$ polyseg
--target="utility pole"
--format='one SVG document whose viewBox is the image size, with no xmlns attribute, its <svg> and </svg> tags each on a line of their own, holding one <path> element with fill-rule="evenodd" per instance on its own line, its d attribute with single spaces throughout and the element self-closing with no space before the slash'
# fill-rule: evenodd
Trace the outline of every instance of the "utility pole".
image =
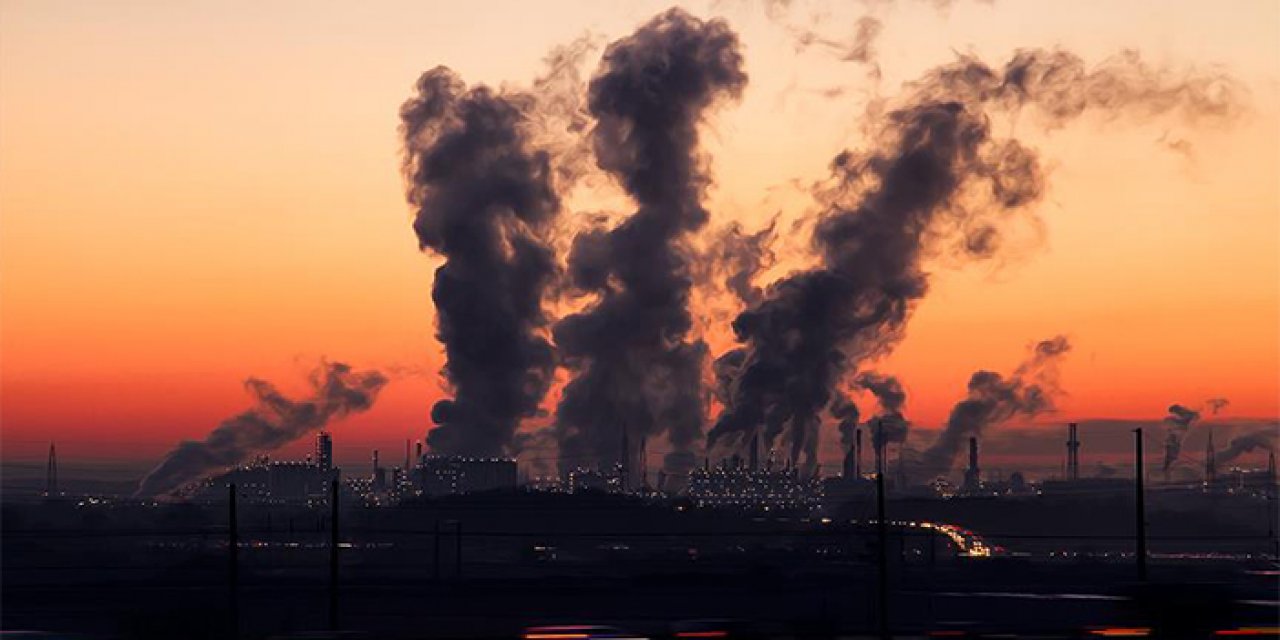
<svg viewBox="0 0 1280 640">
<path fill-rule="evenodd" d="M 1135 480 L 1136 502 L 1136 551 L 1139 580 L 1145 582 L 1147 578 L 1147 541 L 1146 528 L 1144 479 L 1145 467 L 1143 459 L 1143 431 L 1141 427 L 1134 430 L 1135 436 Z"/>
<path fill-rule="evenodd" d="M 236 639 L 239 635 L 238 560 L 238 548 L 239 544 L 237 514 L 237 485 L 233 483 L 228 486 L 229 494 L 228 547 L 229 551 L 228 580 L 228 593 L 230 612 L 231 637 Z"/>
<path fill-rule="evenodd" d="M 876 477 L 878 526 L 878 594 L 880 637 L 885 640 L 890 640 L 889 611 L 888 552 L 884 473 L 883 468 L 879 468 Z"/>
<path fill-rule="evenodd" d="M 331 509 L 330 532 L 330 565 L 329 588 L 329 629 L 335 631 L 339 628 L 338 619 L 338 591 L 339 569 L 339 484 L 337 478 L 331 480 L 330 503 Z"/>
</svg>

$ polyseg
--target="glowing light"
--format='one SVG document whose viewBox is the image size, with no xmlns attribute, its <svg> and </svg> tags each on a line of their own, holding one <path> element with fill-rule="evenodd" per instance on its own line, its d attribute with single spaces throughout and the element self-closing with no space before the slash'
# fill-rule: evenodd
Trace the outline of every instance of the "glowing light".
<svg viewBox="0 0 1280 640">
<path fill-rule="evenodd" d="M 1150 635 L 1151 629 L 1143 627 L 1118 627 L 1114 628 L 1095 629 L 1090 631 L 1090 635 L 1106 637 L 1146 637 Z"/>
</svg>

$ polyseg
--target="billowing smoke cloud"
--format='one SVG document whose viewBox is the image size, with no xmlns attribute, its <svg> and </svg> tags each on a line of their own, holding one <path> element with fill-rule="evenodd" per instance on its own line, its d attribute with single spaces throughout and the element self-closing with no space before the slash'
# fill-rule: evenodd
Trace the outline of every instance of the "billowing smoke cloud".
<svg viewBox="0 0 1280 640">
<path fill-rule="evenodd" d="M 430 413 L 436 425 L 426 437 L 431 451 L 448 454 L 497 455 L 509 452 L 520 418 L 535 415 L 552 378 L 555 357 L 545 333 L 543 294 L 558 269 L 547 236 L 560 206 L 547 153 L 531 149 L 525 133 L 533 98 L 519 94 L 497 93 L 482 85 L 468 89 L 451 70 L 440 66 L 423 74 L 417 84 L 417 95 L 401 107 L 408 201 L 415 207 L 414 229 L 422 249 L 430 249 L 446 259 L 435 275 L 432 297 L 437 311 L 437 335 L 444 347 L 447 360 L 444 371 L 454 397 L 437 402 Z"/>
<path fill-rule="evenodd" d="M 857 405 L 848 398 L 842 394 L 837 394 L 830 409 L 831 416 L 838 421 L 837 426 L 842 449 L 846 449 L 854 443 L 856 430 L 860 415 Z"/>
<path fill-rule="evenodd" d="M 1218 415 L 1220 411 L 1229 405 L 1230 403 L 1228 399 L 1219 397 L 1220 398 L 1213 398 L 1206 400 L 1205 404 L 1209 410 L 1211 415 Z"/>
<path fill-rule="evenodd" d="M 370 409 L 388 379 L 378 371 L 354 371 L 346 364 L 334 362 L 323 364 L 310 374 L 311 396 L 296 400 L 287 398 L 271 383 L 251 377 L 244 385 L 255 401 L 254 407 L 221 423 L 202 441 L 183 441 L 165 457 L 163 461 L 142 480 L 135 495 L 148 497 L 166 494 L 211 473 L 244 461 L 254 454 L 279 448 L 352 413 L 358 413 Z"/>
<path fill-rule="evenodd" d="M 1163 422 L 1166 426 L 1166 433 L 1165 456 L 1163 462 L 1163 470 L 1168 471 L 1180 456 L 1182 442 L 1191 426 L 1200 416 L 1199 412 L 1193 410 L 1178 404 L 1169 406 L 1168 413 Z"/>
<path fill-rule="evenodd" d="M 769 287 L 763 300 L 740 314 L 732 326 L 742 346 L 720 359 L 738 363 L 730 399 L 709 435 L 710 445 L 740 446 L 744 436 L 765 425 L 765 434 L 782 433 L 793 459 L 815 466 L 817 412 L 827 406 L 833 389 L 847 371 L 870 358 L 888 353 L 903 337 L 910 314 L 929 288 L 923 260 L 937 251 L 949 250 L 961 258 L 988 259 L 1001 249 L 1003 222 L 1028 212 L 1044 193 L 1044 180 L 1036 154 L 1014 139 L 993 139 L 989 113 L 1033 109 L 1052 127 L 1092 110 L 1110 116 L 1126 113 L 1148 117 L 1173 111 L 1186 117 L 1225 116 L 1235 113 L 1234 84 L 1221 76 L 1192 73 L 1178 79 L 1152 69 L 1131 53 L 1089 71 L 1078 57 L 1062 51 L 1022 50 L 1002 69 L 993 69 L 970 55 L 929 71 L 886 108 L 868 110 L 870 150 L 840 153 L 832 163 L 832 186 L 816 194 L 824 209 L 811 239 L 822 265 L 780 280 Z"/>
<path fill-rule="evenodd" d="M 953 407 L 945 428 L 936 441 L 923 453 L 920 463 L 926 477 L 945 475 L 950 471 L 955 458 L 962 450 L 968 437 L 980 437 L 985 429 L 998 425 L 1017 416 L 1031 418 L 1054 409 L 1054 398 L 1059 392 L 1057 381 L 1057 364 L 1060 358 L 1071 349 L 1066 337 L 1058 336 L 1036 344 L 1029 359 L 1018 367 L 1007 380 L 998 373 L 987 371 L 976 371 L 969 380 L 967 397 Z"/>
<path fill-rule="evenodd" d="M 902 411 L 906 400 L 906 393 L 896 377 L 872 372 L 863 372 L 854 379 L 855 385 L 869 392 L 876 398 L 879 410 L 871 423 L 872 444 L 877 450 L 889 444 L 901 444 L 906 441 L 909 425 Z"/>
<path fill-rule="evenodd" d="M 711 248 L 708 262 L 712 269 L 723 274 L 723 286 L 743 303 L 749 305 L 757 303 L 762 298 L 762 289 L 754 283 L 754 279 L 762 270 L 771 267 L 777 259 L 770 246 L 775 239 L 776 218 L 765 227 L 753 233 L 746 233 L 738 222 L 731 223 L 718 233 Z"/>
<path fill-rule="evenodd" d="M 639 209 L 613 229 L 596 228 L 582 232 L 574 240 L 568 263 L 571 284 L 580 292 L 599 296 L 591 306 L 556 323 L 554 338 L 573 377 L 564 390 L 554 426 L 562 457 L 610 462 L 618 458 L 623 429 L 633 442 L 665 432 L 681 467 L 694 458 L 689 452 L 702 433 L 704 395 L 701 372 L 706 356 L 705 344 L 688 338 L 692 323 L 688 305 L 691 285 L 689 235 L 703 227 L 709 217 L 701 202 L 709 182 L 703 155 L 698 151 L 698 127 L 710 108 L 726 99 L 738 97 L 747 82 L 737 37 L 722 20 L 703 21 L 675 8 L 652 19 L 630 36 L 611 44 L 604 53 L 601 67 L 589 85 L 588 105 L 597 123 L 591 134 L 598 166 L 617 178 Z"/>
<path fill-rule="evenodd" d="M 1275 451 L 1277 441 L 1280 437 L 1280 424 L 1268 428 L 1243 434 L 1233 438 L 1227 447 L 1216 453 L 1215 457 L 1217 464 L 1222 465 L 1228 464 L 1243 455 L 1256 450 Z"/>
</svg>

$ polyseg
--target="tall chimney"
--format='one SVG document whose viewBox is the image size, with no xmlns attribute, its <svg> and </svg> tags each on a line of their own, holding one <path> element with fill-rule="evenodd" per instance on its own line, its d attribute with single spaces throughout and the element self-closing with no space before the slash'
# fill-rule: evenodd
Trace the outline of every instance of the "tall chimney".
<svg viewBox="0 0 1280 640">
<path fill-rule="evenodd" d="M 969 437 L 969 465 L 964 474 L 963 489 L 968 492 L 974 492 L 980 489 L 981 482 L 978 458 L 978 443 L 976 437 Z"/>
<path fill-rule="evenodd" d="M 629 444 L 625 426 L 622 431 L 620 459 L 619 466 L 619 480 L 620 490 L 625 493 L 628 488 L 628 476 L 630 468 L 629 461 Z"/>
<path fill-rule="evenodd" d="M 856 454 L 857 444 L 851 444 L 843 461 L 842 472 L 843 478 L 847 481 L 852 480 L 858 477 Z"/>
<path fill-rule="evenodd" d="M 55 496 L 58 492 L 58 479 L 57 464 L 55 444 L 51 442 L 48 455 L 46 485 L 46 496 Z"/>
<path fill-rule="evenodd" d="M 641 479 L 641 489 L 647 494 L 649 487 L 647 480 L 647 439 L 643 436 L 640 442 L 639 469 Z"/>
<path fill-rule="evenodd" d="M 862 466 L 863 436 L 861 428 L 855 428 L 855 441 L 854 445 L 855 449 L 854 470 L 854 477 L 861 477 L 862 471 Z"/>
<path fill-rule="evenodd" d="M 1208 440 L 1206 445 L 1204 474 L 1205 480 L 1206 485 L 1213 485 L 1216 481 L 1216 458 L 1212 430 L 1210 430 L 1208 436 Z"/>
<path fill-rule="evenodd" d="M 1067 445 L 1067 479 L 1075 481 L 1079 479 L 1079 450 L 1080 444 L 1078 438 L 1078 430 L 1077 423 L 1069 423 L 1069 433 Z"/>
<path fill-rule="evenodd" d="M 419 439 L 416 443 L 416 448 L 415 452 L 416 454 L 416 458 L 420 463 L 423 456 L 423 442 Z"/>
</svg>

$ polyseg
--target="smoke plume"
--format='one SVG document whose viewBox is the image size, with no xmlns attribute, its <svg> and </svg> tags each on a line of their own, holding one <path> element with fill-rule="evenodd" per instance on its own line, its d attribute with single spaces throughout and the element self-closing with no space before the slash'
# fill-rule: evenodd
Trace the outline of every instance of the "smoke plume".
<svg viewBox="0 0 1280 640">
<path fill-rule="evenodd" d="M 1220 398 L 1212 398 L 1206 401 L 1206 405 L 1212 415 L 1218 415 L 1220 411 L 1229 405 L 1230 403 L 1228 399 L 1219 397 Z"/>
<path fill-rule="evenodd" d="M 724 287 L 745 305 L 755 304 L 762 296 L 762 289 L 754 283 L 754 279 L 762 270 L 771 267 L 777 259 L 770 246 L 775 238 L 776 217 L 765 227 L 754 233 L 746 233 L 738 222 L 732 222 L 717 235 L 709 255 L 709 266 L 723 276 Z"/>
<path fill-rule="evenodd" d="M 906 400 L 906 393 L 896 377 L 872 372 L 864 372 L 855 377 L 854 384 L 869 392 L 876 398 L 879 409 L 874 418 L 875 426 L 871 429 L 872 445 L 878 450 L 889 444 L 901 444 L 906 441 L 909 425 L 902 411 Z"/>
<path fill-rule="evenodd" d="M 1277 439 L 1280 438 L 1280 426 L 1272 426 L 1272 427 L 1240 435 L 1232 439 L 1227 447 L 1216 453 L 1215 458 L 1218 465 L 1225 465 L 1248 453 L 1257 450 L 1275 451 Z"/>
<path fill-rule="evenodd" d="M 1166 426 L 1166 435 L 1165 456 L 1163 462 L 1163 470 L 1167 472 L 1180 456 L 1182 442 L 1191 426 L 1200 416 L 1199 412 L 1175 403 L 1168 408 L 1168 414 L 1163 421 Z"/>
<path fill-rule="evenodd" d="M 157 496 L 169 493 L 212 472 L 240 463 L 255 453 L 277 449 L 350 414 L 369 410 L 388 379 L 378 371 L 353 371 L 346 363 L 324 363 L 310 374 L 311 396 L 296 401 L 286 397 L 271 383 L 251 377 L 244 384 L 256 403 L 254 407 L 221 423 L 202 441 L 183 441 L 164 458 L 161 463 L 142 480 L 135 496 Z"/>
<path fill-rule="evenodd" d="M 838 421 L 837 426 L 842 449 L 846 449 L 855 443 L 855 434 L 860 415 L 857 405 L 842 394 L 837 394 L 829 411 L 832 417 Z"/>
<path fill-rule="evenodd" d="M 573 377 L 564 390 L 554 427 L 562 456 L 608 462 L 618 459 L 623 430 L 633 442 L 665 432 L 675 453 L 687 453 L 701 436 L 703 417 L 702 366 L 706 356 L 705 343 L 687 338 L 692 325 L 688 302 L 691 288 L 689 235 L 704 226 L 709 216 L 701 203 L 709 181 L 703 156 L 698 149 L 698 127 L 710 108 L 725 99 L 738 97 L 747 82 L 737 37 L 722 20 L 701 21 L 676 8 L 655 17 L 630 36 L 613 43 L 605 50 L 600 69 L 589 84 L 588 105 L 598 123 L 592 132 L 595 155 L 600 168 L 614 175 L 638 206 L 634 214 L 614 228 L 585 230 L 575 238 L 569 257 L 569 275 L 576 290 L 598 296 L 593 305 L 556 323 L 555 340 Z M 692 455 L 677 455 L 683 467 Z"/>
<path fill-rule="evenodd" d="M 430 414 L 436 425 L 428 434 L 429 449 L 437 453 L 488 456 L 509 453 L 520 418 L 535 415 L 552 378 L 555 357 L 545 334 L 543 294 L 558 269 L 547 236 L 560 206 L 547 153 L 531 149 L 527 140 L 528 114 L 534 104 L 530 96 L 496 92 L 484 86 L 469 88 L 448 68 L 438 67 L 423 74 L 417 84 L 417 95 L 401 107 L 407 199 L 415 209 L 414 229 L 423 250 L 430 249 L 446 259 L 436 271 L 432 295 L 437 311 L 437 335 L 448 359 L 443 371 L 454 397 L 436 402 Z"/>
<path fill-rule="evenodd" d="M 980 437 L 985 429 L 998 425 L 1017 416 L 1031 418 L 1054 409 L 1054 398 L 1059 392 L 1057 381 L 1057 364 L 1061 357 L 1071 349 L 1066 337 L 1058 336 L 1035 344 L 1030 359 L 1020 365 L 1008 379 L 989 371 L 977 371 L 970 377 L 967 396 L 953 407 L 944 430 L 930 447 L 924 451 L 921 461 L 923 473 L 929 478 L 947 474 L 968 437 Z"/>
<path fill-rule="evenodd" d="M 862 362 L 889 352 L 903 338 L 910 315 L 929 288 L 924 259 L 943 250 L 970 259 L 990 258 L 1001 250 L 1003 225 L 1011 218 L 1024 217 L 1044 193 L 1044 179 L 1036 153 L 1014 140 L 992 137 L 990 115 L 1032 110 L 1052 127 L 1090 111 L 1113 117 L 1125 113 L 1147 117 L 1173 112 L 1185 117 L 1228 116 L 1236 111 L 1234 85 L 1225 77 L 1192 72 L 1177 78 L 1148 66 L 1134 54 L 1126 54 L 1090 71 L 1077 56 L 1062 51 L 1022 50 L 997 70 L 968 55 L 928 72 L 885 109 L 868 109 L 868 151 L 840 153 L 833 161 L 831 185 L 816 194 L 823 208 L 811 239 L 822 265 L 787 277 L 768 287 L 764 299 L 739 315 L 732 325 L 741 347 L 720 358 L 739 363 L 728 402 L 709 435 L 709 445 L 740 446 L 744 436 L 764 425 L 766 434 L 780 434 L 789 445 L 791 458 L 815 466 L 817 412 L 827 405 L 835 385 Z"/>
</svg>

